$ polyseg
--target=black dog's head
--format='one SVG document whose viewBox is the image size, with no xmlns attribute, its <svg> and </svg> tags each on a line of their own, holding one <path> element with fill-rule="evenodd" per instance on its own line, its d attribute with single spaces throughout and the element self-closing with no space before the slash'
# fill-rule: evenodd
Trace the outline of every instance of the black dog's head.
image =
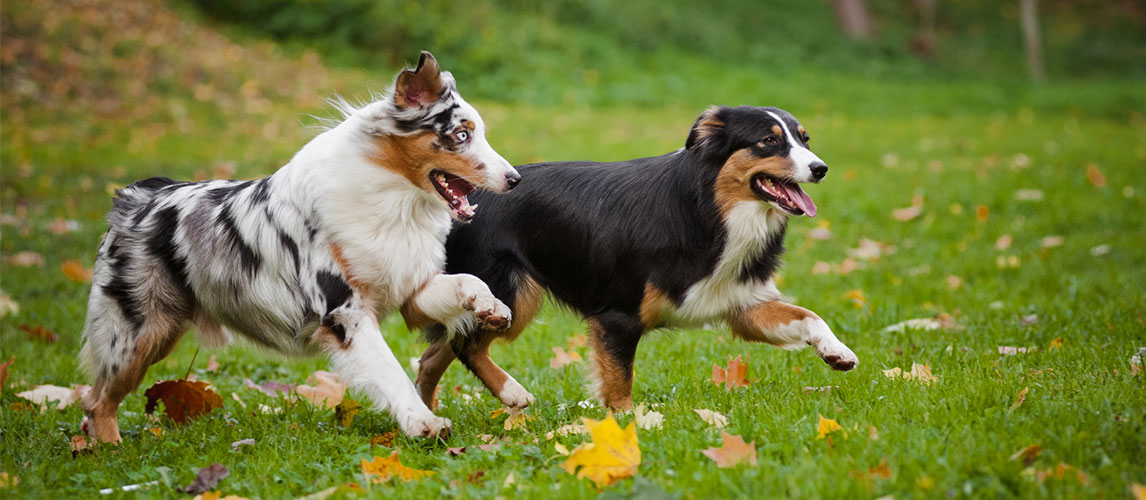
<svg viewBox="0 0 1146 500">
<path fill-rule="evenodd" d="M 695 123 L 686 142 L 686 149 L 697 153 L 708 163 L 718 164 L 721 168 L 716 178 L 715 193 L 717 204 L 725 214 L 741 201 L 760 201 L 768 203 L 787 214 L 815 216 L 817 209 L 811 198 L 799 187 L 799 183 L 818 182 L 827 174 L 828 166 L 808 147 L 809 137 L 803 126 L 790 114 L 778 108 L 741 106 L 743 107 L 714 107 L 704 112 Z"/>
</svg>

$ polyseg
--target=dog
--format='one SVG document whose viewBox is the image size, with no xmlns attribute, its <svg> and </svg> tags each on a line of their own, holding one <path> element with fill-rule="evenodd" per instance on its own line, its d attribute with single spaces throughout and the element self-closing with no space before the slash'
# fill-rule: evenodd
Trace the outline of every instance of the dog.
<svg viewBox="0 0 1146 500">
<path fill-rule="evenodd" d="M 452 74 L 441 71 L 432 54 L 423 51 L 416 68 L 401 70 L 390 89 L 361 108 L 336 100 L 344 119 L 308 142 L 283 168 L 260 180 L 180 182 L 160 177 L 139 181 L 119 191 L 107 218 L 109 227 L 97 255 L 81 354 L 94 382 L 85 402 L 85 431 L 105 442 L 120 441 L 116 410 L 125 396 L 136 389 L 149 366 L 167 356 L 190 325 L 195 325 L 200 343 L 208 347 L 228 344 L 234 331 L 258 345 L 292 355 L 327 354 L 345 382 L 369 396 L 377 409 L 389 412 L 408 436 L 435 437 L 450 432 L 449 420 L 432 415 L 383 338 L 377 319 L 397 309 L 411 318 L 451 325 L 456 332 L 507 328 L 512 313 L 477 277 L 463 274 L 444 275 L 445 243 L 452 221 L 468 221 L 476 212 L 468 197 L 477 187 L 500 194 L 514 187 L 521 178 L 517 171 L 487 143 L 482 117 L 458 92 Z"/>
<path fill-rule="evenodd" d="M 684 148 L 662 156 L 612 163 L 569 162 L 532 164 L 519 167 L 524 187 L 501 197 L 477 195 L 483 213 L 470 224 L 455 226 L 447 241 L 447 272 L 471 273 L 488 284 L 495 296 L 510 305 L 514 318 L 509 329 L 450 336 L 444 326 L 431 327 L 423 334 L 432 342 L 422 356 L 415 383 L 424 401 L 431 405 L 439 378 L 456 357 L 506 406 L 520 409 L 534 402 L 533 396 L 489 357 L 488 347 L 497 338 L 512 340 L 524 330 L 540 307 L 545 292 L 581 315 L 588 322 L 598 396 L 608 408 L 623 410 L 632 407 L 633 361 L 638 343 L 647 331 L 664 327 L 685 327 L 724 322 L 736 337 L 789 349 L 810 345 L 832 369 L 847 371 L 858 365 L 857 357 L 813 311 L 783 302 L 772 276 L 780 263 L 788 218 L 798 215 L 816 216 L 817 206 L 798 184 L 822 181 L 829 167 L 809 149 L 807 131 L 792 115 L 780 109 L 763 107 L 714 107 L 704 112 L 691 127 Z M 545 182 L 529 182 L 530 177 L 545 178 Z"/>
</svg>

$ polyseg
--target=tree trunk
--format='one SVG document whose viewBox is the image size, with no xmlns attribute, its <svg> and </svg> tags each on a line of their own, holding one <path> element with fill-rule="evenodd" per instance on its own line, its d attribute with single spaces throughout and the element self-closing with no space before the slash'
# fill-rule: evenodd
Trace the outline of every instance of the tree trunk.
<svg viewBox="0 0 1146 500">
<path fill-rule="evenodd" d="M 1028 65 L 1032 80 L 1040 82 L 1045 80 L 1045 71 L 1041 45 L 1041 38 L 1038 25 L 1037 0 L 1020 0 L 1020 15 Z"/>
<path fill-rule="evenodd" d="M 861 40 L 868 39 L 872 36 L 873 29 L 872 24 L 865 5 L 864 0 L 833 0 L 835 10 L 838 22 L 846 35 L 853 39 L 857 39 Z"/>
</svg>

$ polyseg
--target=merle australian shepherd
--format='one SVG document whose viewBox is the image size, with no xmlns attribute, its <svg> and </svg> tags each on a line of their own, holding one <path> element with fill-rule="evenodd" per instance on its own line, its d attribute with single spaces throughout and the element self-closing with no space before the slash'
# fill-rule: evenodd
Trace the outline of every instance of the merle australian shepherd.
<svg viewBox="0 0 1146 500">
<path fill-rule="evenodd" d="M 835 370 L 850 370 L 859 363 L 853 352 L 838 340 L 826 323 L 812 311 L 783 302 L 772 278 L 782 252 L 785 229 L 789 216 L 816 215 L 816 205 L 798 184 L 823 180 L 829 168 L 808 148 L 808 134 L 792 115 L 774 107 L 715 107 L 702 114 L 691 129 L 684 148 L 662 156 L 612 163 L 566 162 L 519 166 L 523 186 L 504 196 L 476 195 L 483 211 L 472 223 L 456 225 L 447 240 L 447 273 L 471 273 L 486 282 L 494 294 L 510 306 L 515 318 L 508 329 L 449 336 L 442 326 L 426 331 L 432 343 L 422 356 L 416 384 L 424 401 L 431 405 L 439 378 L 455 357 L 479 377 L 485 386 L 508 407 L 526 407 L 534 397 L 490 359 L 487 348 L 495 338 L 513 339 L 528 325 L 547 293 L 584 316 L 589 326 L 599 396 L 609 408 L 624 409 L 632 406 L 633 359 L 643 334 L 657 328 L 723 322 L 740 338 L 792 349 L 809 345 Z"/>
<path fill-rule="evenodd" d="M 400 309 L 413 326 L 425 321 L 449 325 L 452 332 L 507 328 L 511 312 L 473 275 L 442 275 L 446 255 L 444 245 L 452 220 L 467 220 L 475 214 L 467 196 L 476 186 L 500 194 L 520 181 L 519 173 L 487 143 L 482 118 L 458 93 L 453 78 L 425 51 L 415 69 L 402 70 L 391 89 L 362 108 L 341 103 L 344 120 L 313 139 L 272 176 L 252 181 L 177 182 L 162 177 L 137 182 L 120 191 L 108 216 L 110 228 L 99 248 L 89 302 L 82 356 L 95 381 L 85 402 L 85 430 L 104 441 L 119 441 L 117 410 L 123 398 L 137 387 L 149 366 L 167 356 L 190 325 L 195 325 L 201 344 L 223 345 L 235 332 L 260 345 L 290 354 L 327 353 L 344 380 L 370 397 L 377 408 L 391 413 L 407 436 L 436 436 L 449 430 L 450 423 L 429 411 L 381 335 L 376 318 Z"/>
</svg>

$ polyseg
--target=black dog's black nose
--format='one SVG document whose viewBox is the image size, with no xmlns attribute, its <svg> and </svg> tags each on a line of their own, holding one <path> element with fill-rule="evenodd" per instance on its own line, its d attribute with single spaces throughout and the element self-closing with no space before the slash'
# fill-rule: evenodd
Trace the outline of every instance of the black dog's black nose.
<svg viewBox="0 0 1146 500">
<path fill-rule="evenodd" d="M 825 177 L 828 170 L 828 166 L 823 163 L 818 162 L 813 164 L 809 167 L 815 179 L 818 181 Z"/>
<path fill-rule="evenodd" d="M 506 182 L 509 189 L 513 188 L 521 181 L 521 176 L 518 172 L 514 170 L 506 174 Z"/>
</svg>

